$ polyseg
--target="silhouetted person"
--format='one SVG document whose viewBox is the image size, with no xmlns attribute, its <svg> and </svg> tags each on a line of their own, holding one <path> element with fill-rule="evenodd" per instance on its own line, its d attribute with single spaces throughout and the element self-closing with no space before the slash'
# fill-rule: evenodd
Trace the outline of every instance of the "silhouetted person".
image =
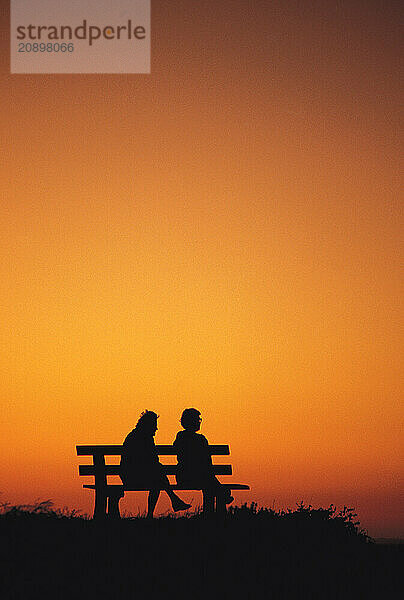
<svg viewBox="0 0 404 600">
<path fill-rule="evenodd" d="M 192 489 L 202 489 L 205 497 L 209 498 L 220 497 L 227 504 L 234 501 L 229 489 L 223 486 L 214 474 L 211 455 L 209 451 L 208 442 L 204 435 L 196 433 L 200 428 L 202 419 L 199 411 L 193 408 L 183 410 L 180 422 L 184 430 L 178 433 L 173 445 L 176 451 L 178 462 L 176 478 L 178 484 L 182 487 Z"/>
<path fill-rule="evenodd" d="M 145 410 L 141 415 L 134 429 L 129 433 L 124 442 L 121 460 L 121 478 L 125 487 L 130 488 L 142 488 L 149 489 L 147 518 L 152 518 L 161 489 L 167 493 L 171 501 L 172 507 L 175 512 L 188 509 L 191 505 L 184 502 L 174 493 L 167 477 L 164 473 L 157 452 L 154 441 L 154 436 L 157 430 L 157 423 L 158 415 L 152 411 Z"/>
</svg>

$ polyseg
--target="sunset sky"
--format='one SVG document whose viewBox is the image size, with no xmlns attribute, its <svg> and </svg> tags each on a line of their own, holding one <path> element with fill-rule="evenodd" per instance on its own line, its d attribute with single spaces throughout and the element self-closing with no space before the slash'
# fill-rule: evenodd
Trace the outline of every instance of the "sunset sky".
<svg viewBox="0 0 404 600">
<path fill-rule="evenodd" d="M 330 1 L 152 0 L 152 73 L 148 75 L 10 75 L 8 2 L 2 1 L 1 79 L 0 310 L 0 390 L 2 401 L 0 447 L 0 502 L 29 503 L 39 498 L 91 512 L 93 498 L 77 471 L 76 443 L 121 443 L 145 407 L 160 414 L 156 443 L 173 443 L 183 408 L 196 407 L 203 413 L 202 431 L 212 443 L 230 444 L 235 483 L 249 483 L 252 491 L 235 493 L 236 501 L 291 508 L 302 499 L 315 505 L 356 506 L 363 526 L 374 536 L 404 537 L 403 475 L 402 326 L 402 227 L 400 109 L 402 98 L 400 54 L 402 10 L 398 1 Z M 122 509 L 134 512 L 145 507 L 145 493 L 131 493 L 121 503 Z M 198 492 L 181 495 L 199 504 Z M 169 507 L 160 499 L 160 513 Z"/>
</svg>

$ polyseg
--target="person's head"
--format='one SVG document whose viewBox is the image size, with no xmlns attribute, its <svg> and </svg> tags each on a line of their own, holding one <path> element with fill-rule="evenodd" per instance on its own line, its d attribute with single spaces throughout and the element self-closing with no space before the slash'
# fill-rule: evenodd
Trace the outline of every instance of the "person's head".
<svg viewBox="0 0 404 600">
<path fill-rule="evenodd" d="M 200 415 L 201 413 L 196 409 L 192 408 L 188 408 L 183 411 L 180 422 L 182 426 L 185 430 L 192 431 L 197 431 L 200 429 L 200 425 L 202 420 Z"/>
<path fill-rule="evenodd" d="M 135 427 L 136 431 L 138 431 L 147 435 L 152 435 L 154 436 L 158 428 L 157 423 L 158 416 L 154 411 L 144 410 L 141 414 Z"/>
</svg>

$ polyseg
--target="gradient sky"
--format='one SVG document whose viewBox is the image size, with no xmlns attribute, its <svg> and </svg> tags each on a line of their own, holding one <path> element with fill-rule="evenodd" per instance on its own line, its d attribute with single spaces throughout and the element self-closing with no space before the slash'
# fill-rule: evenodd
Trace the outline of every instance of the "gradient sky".
<svg viewBox="0 0 404 600">
<path fill-rule="evenodd" d="M 93 498 L 77 474 L 76 443 L 120 443 L 145 407 L 160 413 L 157 443 L 172 443 L 182 409 L 193 405 L 203 412 L 203 432 L 212 443 L 230 443 L 235 482 L 251 484 L 251 492 L 236 493 L 236 500 L 284 507 L 299 501 L 354 506 L 372 536 L 403 536 L 402 292 L 400 270 L 403 255 L 400 160 L 400 79 L 400 2 L 387 1 L 284 2 L 220 0 L 152 1 L 152 75 L 9 75 L 8 2 L 2 1 L 1 89 L 0 302 L 0 391 L 3 402 L 0 443 L 0 501 L 31 502 L 38 497 L 90 512 Z M 145 507 L 145 494 L 128 494 L 121 507 L 132 512 Z M 182 497 L 200 501 L 196 492 Z"/>
</svg>

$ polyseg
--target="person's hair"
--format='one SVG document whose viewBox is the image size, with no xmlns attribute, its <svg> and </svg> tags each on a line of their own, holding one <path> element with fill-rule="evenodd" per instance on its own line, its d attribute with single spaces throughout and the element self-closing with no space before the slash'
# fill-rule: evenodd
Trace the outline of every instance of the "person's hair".
<svg viewBox="0 0 404 600">
<path fill-rule="evenodd" d="M 194 408 L 188 408 L 183 411 L 180 421 L 180 422 L 183 428 L 185 429 L 189 426 L 193 426 L 197 421 L 199 424 L 201 412 Z"/>
<path fill-rule="evenodd" d="M 147 410 L 146 410 L 141 413 L 141 414 L 135 427 L 136 430 L 143 430 L 148 429 L 151 425 L 156 423 L 158 418 L 158 416 L 155 412 Z"/>
</svg>

